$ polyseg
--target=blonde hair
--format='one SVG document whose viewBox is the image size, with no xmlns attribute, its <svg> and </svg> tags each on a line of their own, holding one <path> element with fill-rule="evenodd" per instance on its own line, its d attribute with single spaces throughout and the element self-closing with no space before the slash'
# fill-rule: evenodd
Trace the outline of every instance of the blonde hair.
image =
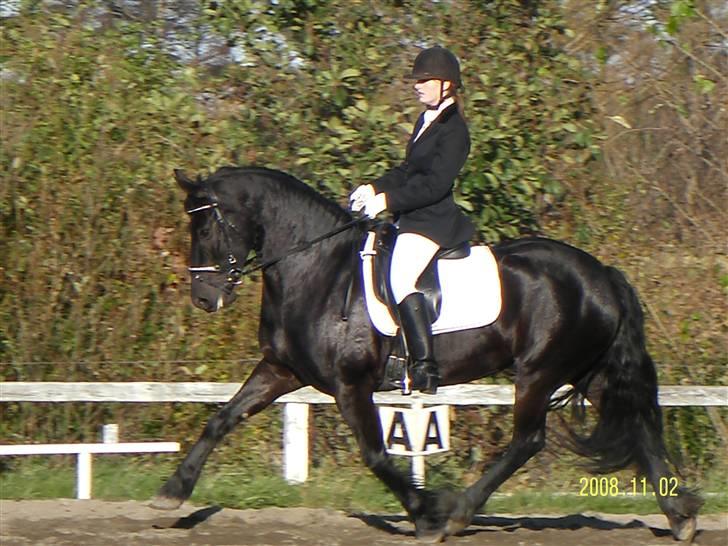
<svg viewBox="0 0 728 546">
<path fill-rule="evenodd" d="M 454 82 L 450 82 L 452 87 L 448 90 L 449 96 L 453 98 L 457 107 L 459 113 L 463 119 L 467 122 L 467 119 L 465 115 L 465 107 L 464 100 L 458 92 L 458 88 L 454 84 Z"/>
</svg>

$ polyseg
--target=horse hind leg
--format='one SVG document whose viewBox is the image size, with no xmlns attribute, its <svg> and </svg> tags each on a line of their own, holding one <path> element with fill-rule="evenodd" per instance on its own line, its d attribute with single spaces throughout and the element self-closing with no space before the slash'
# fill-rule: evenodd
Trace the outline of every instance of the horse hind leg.
<svg viewBox="0 0 728 546">
<path fill-rule="evenodd" d="M 161 488 L 151 504 L 154 509 L 171 510 L 178 508 L 191 495 L 201 473 L 205 461 L 222 438 L 239 423 L 266 408 L 277 398 L 300 387 L 300 381 L 286 368 L 273 364 L 263 358 L 257 365 L 249 378 L 239 390 L 207 423 L 200 437 L 187 454 L 174 473 Z"/>
<path fill-rule="evenodd" d="M 636 464 L 639 474 L 646 476 L 653 488 L 655 497 L 661 510 L 666 516 L 675 539 L 682 541 L 692 541 L 697 529 L 697 515 L 703 503 L 702 498 L 694 491 L 679 483 L 679 478 L 673 474 L 667 461 L 668 457 L 662 433 L 661 412 L 655 396 L 643 394 L 637 397 L 643 402 L 651 399 L 650 403 L 634 407 L 622 400 L 622 404 L 629 413 L 637 417 L 627 435 L 632 446 L 632 462 Z M 606 374 L 599 374 L 582 393 L 592 404 L 600 414 L 611 412 L 602 405 L 602 395 L 606 388 Z M 657 388 L 655 379 L 651 386 L 653 374 L 647 373 L 642 386 L 647 385 L 650 390 Z M 646 352 L 641 363 L 649 370 L 654 366 Z"/>
<path fill-rule="evenodd" d="M 597 470 L 603 473 L 611 472 L 636 463 L 640 472 L 650 480 L 660 507 L 667 517 L 675 538 L 682 540 L 691 540 L 697 526 L 697 514 L 702 502 L 698 495 L 684 487 L 677 487 L 672 497 L 666 487 L 670 484 L 675 485 L 675 478 L 669 469 L 663 435 L 661 410 L 658 404 L 657 372 L 646 347 L 642 307 L 635 291 L 620 272 L 613 268 L 607 268 L 607 273 L 620 309 L 620 322 L 612 343 L 603 358 L 603 365 L 598 376 L 577 387 L 582 392 L 586 391 L 598 410 L 599 416 L 595 429 L 588 438 L 577 438 L 576 445 L 595 461 Z"/>
<path fill-rule="evenodd" d="M 519 382 L 516 386 L 516 399 L 514 407 L 514 424 L 511 442 L 503 455 L 478 481 L 465 490 L 464 494 L 453 499 L 454 503 L 445 530 L 447 535 L 452 535 L 466 528 L 477 510 L 484 505 L 493 492 L 545 446 L 546 418 L 552 389 L 548 389 L 537 383 L 526 386 L 527 382 Z"/>
<path fill-rule="evenodd" d="M 672 473 L 659 446 L 653 446 L 646 442 L 638 463 L 643 474 L 648 478 L 652 485 L 656 499 L 661 509 L 668 519 L 673 535 L 676 540 L 692 542 L 697 530 L 697 515 L 703 503 L 703 499 L 692 490 L 679 483 L 679 478 Z M 652 440 L 662 442 L 662 438 Z"/>
</svg>

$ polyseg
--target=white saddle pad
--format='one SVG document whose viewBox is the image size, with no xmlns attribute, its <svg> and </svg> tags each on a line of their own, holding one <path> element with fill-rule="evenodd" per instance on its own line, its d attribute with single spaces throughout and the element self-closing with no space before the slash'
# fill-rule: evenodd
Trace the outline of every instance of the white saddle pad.
<svg viewBox="0 0 728 546">
<path fill-rule="evenodd" d="M 445 260 L 438 260 L 438 272 L 441 286 L 442 300 L 440 315 L 432 327 L 433 334 L 437 334 L 482 327 L 492 323 L 498 318 L 502 306 L 500 280 L 496 261 L 490 249 L 484 246 L 472 247 L 469 256 L 463 259 Z M 398 327 L 385 304 L 376 297 L 374 289 L 373 265 L 375 253 L 374 246 L 374 234 L 370 233 L 361 252 L 363 280 L 366 304 L 370 318 L 375 328 L 382 334 L 388 336 L 396 335 Z"/>
</svg>

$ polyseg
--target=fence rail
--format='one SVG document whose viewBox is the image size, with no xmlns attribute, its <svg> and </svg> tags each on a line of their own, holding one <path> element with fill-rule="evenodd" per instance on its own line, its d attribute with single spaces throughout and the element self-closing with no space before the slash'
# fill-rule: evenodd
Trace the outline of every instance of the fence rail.
<svg viewBox="0 0 728 546">
<path fill-rule="evenodd" d="M 225 403 L 240 389 L 240 383 L 182 382 L 165 383 L 158 382 L 0 382 L 0 403 L 19 402 L 102 402 L 155 403 L 172 402 Z M 305 387 L 276 399 L 276 403 L 283 403 L 283 470 L 285 479 L 293 483 L 301 483 L 307 480 L 309 444 L 308 426 L 310 404 L 334 404 L 334 398 L 309 387 Z M 466 384 L 439 388 L 436 395 L 413 394 L 405 397 L 398 391 L 374 393 L 374 402 L 380 405 L 399 405 L 416 406 L 445 404 L 454 406 L 485 405 L 507 406 L 514 404 L 514 387 L 510 385 L 484 385 Z M 659 403 L 664 406 L 728 406 L 728 386 L 671 386 L 667 385 L 659 388 Z M 424 464 L 419 459 L 419 467 Z"/>
<path fill-rule="evenodd" d="M 133 443 L 96 443 L 74 444 L 40 444 L 18 445 L 0 445 L 0 455 L 51 455 L 72 454 L 77 456 L 76 487 L 76 498 L 82 500 L 90 499 L 92 491 L 92 454 L 132 454 L 145 453 L 176 452 L 180 450 L 180 444 L 176 442 L 135 442 Z"/>
<path fill-rule="evenodd" d="M 240 387 L 240 383 L 186 382 L 0 382 L 0 402 L 177 402 L 226 403 Z M 510 385 L 488 385 L 466 384 L 438 388 L 437 395 L 424 395 L 416 393 L 410 396 L 403 396 L 397 391 L 374 393 L 374 401 L 378 404 L 409 405 L 417 401 L 425 404 L 472 405 L 512 405 L 514 401 L 514 387 Z M 728 406 L 728 386 L 704 386 L 667 385 L 659 387 L 659 404 L 665 406 Z M 309 387 L 305 387 L 276 399 L 276 403 L 329 404 L 334 403 L 334 398 Z"/>
</svg>

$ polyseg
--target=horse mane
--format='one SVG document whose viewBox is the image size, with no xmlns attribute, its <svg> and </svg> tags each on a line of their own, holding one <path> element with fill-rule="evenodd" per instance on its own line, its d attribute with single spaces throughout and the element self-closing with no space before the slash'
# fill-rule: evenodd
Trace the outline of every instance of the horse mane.
<svg viewBox="0 0 728 546">
<path fill-rule="evenodd" d="M 350 214 L 334 201 L 324 196 L 302 181 L 292 175 L 282 171 L 261 166 L 252 165 L 243 167 L 225 166 L 220 168 L 206 180 L 211 183 L 223 179 L 233 179 L 237 182 L 241 182 L 241 178 L 247 175 L 259 176 L 271 182 L 270 189 L 280 194 L 293 193 L 305 203 L 330 215 L 339 220 L 350 220 Z"/>
</svg>

